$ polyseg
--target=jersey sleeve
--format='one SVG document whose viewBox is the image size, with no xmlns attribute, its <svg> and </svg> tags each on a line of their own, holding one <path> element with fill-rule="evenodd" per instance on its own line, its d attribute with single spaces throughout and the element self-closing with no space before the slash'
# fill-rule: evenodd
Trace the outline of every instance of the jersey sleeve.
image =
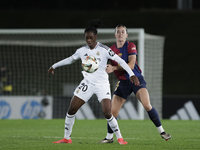
<svg viewBox="0 0 200 150">
<path fill-rule="evenodd" d="M 137 55 L 136 45 L 134 43 L 130 42 L 129 41 L 128 50 L 128 55 Z"/>
<path fill-rule="evenodd" d="M 114 60 L 115 55 L 116 55 L 109 47 L 107 50 L 108 54 L 107 52 L 108 55 L 108 59 Z"/>
<path fill-rule="evenodd" d="M 78 59 L 80 58 L 78 49 L 73 55 L 58 62 L 52 65 L 52 66 L 54 69 L 60 67 L 60 66 L 69 65 L 73 63 Z"/>
<path fill-rule="evenodd" d="M 79 49 L 77 50 L 76 51 L 72 56 L 74 60 L 80 59 L 80 50 Z"/>
</svg>

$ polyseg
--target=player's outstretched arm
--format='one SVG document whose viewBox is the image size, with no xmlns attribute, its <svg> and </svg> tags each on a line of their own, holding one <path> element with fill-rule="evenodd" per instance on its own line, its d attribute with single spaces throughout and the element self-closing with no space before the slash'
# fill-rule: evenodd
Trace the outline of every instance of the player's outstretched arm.
<svg viewBox="0 0 200 150">
<path fill-rule="evenodd" d="M 56 70 L 52 67 L 50 67 L 48 71 L 48 73 L 50 73 L 54 74 L 54 70 Z"/>
<path fill-rule="evenodd" d="M 106 71 L 107 73 L 111 73 L 115 70 L 117 70 L 119 69 L 115 66 L 113 66 L 109 64 L 107 64 Z M 137 77 L 137 76 L 134 75 L 130 77 L 130 81 L 136 85 L 137 86 L 139 86 L 140 83 Z M 122 68 L 122 67 L 121 66 L 121 68 Z"/>
</svg>

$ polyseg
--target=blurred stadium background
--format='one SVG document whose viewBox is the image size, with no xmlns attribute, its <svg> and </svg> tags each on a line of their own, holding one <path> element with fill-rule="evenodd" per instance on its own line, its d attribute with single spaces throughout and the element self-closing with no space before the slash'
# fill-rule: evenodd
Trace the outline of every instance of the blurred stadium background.
<svg viewBox="0 0 200 150">
<path fill-rule="evenodd" d="M 161 71 L 160 81 L 159 85 L 161 85 L 160 90 L 161 96 L 158 101 L 154 102 L 155 97 L 151 97 L 152 104 L 158 109 L 161 117 L 165 119 L 179 119 L 188 120 L 190 119 L 199 120 L 200 109 L 199 78 L 200 73 L 198 69 L 200 51 L 199 52 L 200 21 L 200 4 L 199 0 L 154 0 L 150 1 L 146 0 L 141 1 L 137 0 L 126 0 L 122 2 L 117 0 L 108 2 L 104 0 L 102 1 L 66 1 L 60 0 L 56 1 L 26 1 L 2 0 L 0 3 L 0 18 L 2 21 L 0 25 L 0 30 L 13 29 L 61 29 L 84 28 L 89 20 L 96 18 L 102 18 L 104 23 L 103 28 L 110 28 L 114 30 L 115 26 L 121 23 L 127 26 L 127 28 L 143 28 L 146 33 L 160 37 L 163 37 L 163 46 L 162 59 L 158 64 L 163 68 L 156 69 Z M 70 55 L 71 55 L 78 46 L 70 47 L 67 51 L 65 46 L 60 45 L 56 47 L 44 45 L 34 45 L 34 41 L 41 41 L 45 39 L 54 40 L 78 40 L 76 39 L 84 40 L 84 37 L 78 36 L 67 38 L 58 34 L 52 37 L 44 35 L 29 35 L 22 36 L 0 35 L 1 92 L 0 101 L 0 118 L 7 119 L 12 112 L 12 104 L 14 107 L 18 103 L 17 99 L 22 99 L 21 110 L 22 118 L 34 118 L 33 112 L 38 118 L 42 118 L 49 115 L 43 113 L 52 113 L 52 118 L 64 118 L 66 112 L 70 102 L 72 90 L 81 80 L 80 67 L 80 62 L 77 62 L 73 65 L 56 70 L 54 77 L 50 76 L 46 73 L 51 64 Z M 101 110 L 95 96 L 90 100 L 89 105 L 94 113 L 94 117 L 98 118 L 102 118 Z M 137 100 L 132 96 L 129 100 L 136 106 Z M 151 82 L 156 83 L 146 74 L 147 84 Z M 33 39 L 31 44 L 26 44 L 28 38 Z M 154 59 L 157 53 L 153 56 L 144 59 Z M 48 107 L 48 105 L 53 104 L 51 112 Z M 21 45 L 12 40 L 21 41 Z M 112 88 L 116 85 L 111 81 Z M 7 70 L 5 80 L 5 67 Z M 145 73 L 152 73 L 145 70 Z M 75 74 L 79 76 L 74 78 Z M 159 86 L 153 84 L 153 87 Z M 75 65 L 78 69 L 74 69 Z M 149 88 L 151 96 L 151 88 Z M 106 45 L 113 44 L 112 42 Z M 111 76 L 115 81 L 114 76 Z M 36 106 L 36 109 L 31 109 Z"/>
</svg>

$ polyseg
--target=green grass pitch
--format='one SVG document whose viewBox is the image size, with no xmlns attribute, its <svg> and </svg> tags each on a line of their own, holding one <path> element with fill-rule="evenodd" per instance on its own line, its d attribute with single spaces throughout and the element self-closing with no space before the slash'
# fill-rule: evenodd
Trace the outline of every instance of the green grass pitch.
<svg viewBox="0 0 200 150">
<path fill-rule="evenodd" d="M 51 142 L 62 139 L 64 135 L 64 119 L 53 119 L 51 120 L 0 120 L 0 150 L 12 150 L 10 149 L 19 150 L 75 150 L 122 150 L 126 149 L 137 150 L 191 150 L 200 149 L 200 121 L 178 121 L 162 120 L 163 126 L 167 133 L 171 134 L 173 138 L 168 141 L 163 140 L 158 133 L 158 131 L 150 120 L 145 120 L 141 121 L 137 120 L 118 120 L 121 131 L 124 138 L 128 143 L 127 145 L 119 145 L 115 136 L 114 143 L 110 144 L 100 144 L 97 142 L 105 138 L 106 132 L 106 119 L 88 120 L 76 120 L 73 128 L 72 137 L 73 144 L 54 144 Z"/>
</svg>

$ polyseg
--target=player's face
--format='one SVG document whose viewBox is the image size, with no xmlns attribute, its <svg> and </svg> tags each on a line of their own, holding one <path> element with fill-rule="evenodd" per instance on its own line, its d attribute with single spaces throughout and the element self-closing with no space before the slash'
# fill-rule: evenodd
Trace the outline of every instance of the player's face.
<svg viewBox="0 0 200 150">
<path fill-rule="evenodd" d="M 115 35 L 117 41 L 126 41 L 126 39 L 128 36 L 128 34 L 126 32 L 126 28 L 125 28 L 121 26 L 122 27 L 118 27 L 116 30 Z"/>
<path fill-rule="evenodd" d="M 94 49 L 97 43 L 96 41 L 97 37 L 97 35 L 96 35 L 92 32 L 86 32 L 85 34 L 85 38 L 87 45 L 91 48 L 89 49 Z"/>
</svg>

